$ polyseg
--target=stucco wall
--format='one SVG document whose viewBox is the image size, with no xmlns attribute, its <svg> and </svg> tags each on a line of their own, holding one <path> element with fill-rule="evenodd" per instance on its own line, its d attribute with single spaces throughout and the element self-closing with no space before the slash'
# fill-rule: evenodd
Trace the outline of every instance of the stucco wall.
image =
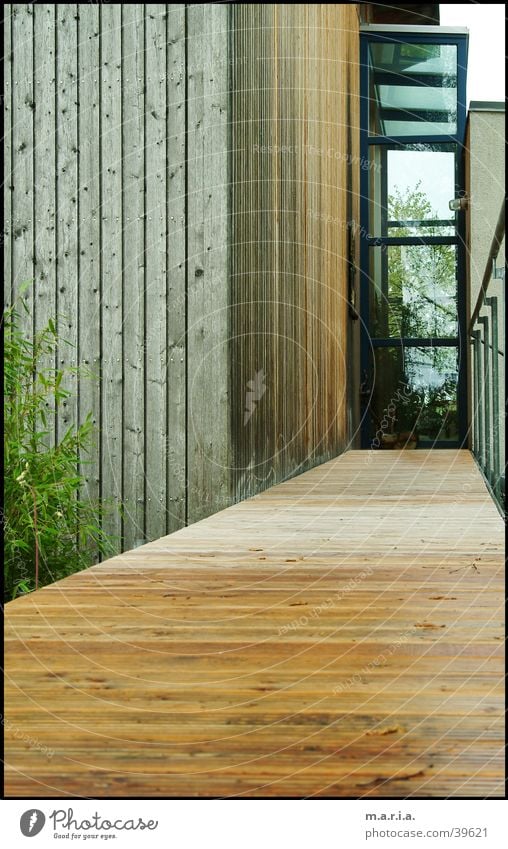
<svg viewBox="0 0 508 849">
<path fill-rule="evenodd" d="M 504 193 L 505 172 L 504 167 L 504 129 L 505 115 L 504 111 L 487 111 L 473 110 L 469 112 L 468 157 L 470 207 L 469 216 L 471 276 L 471 312 L 474 307 L 478 294 Z"/>
<path fill-rule="evenodd" d="M 505 136 L 504 130 L 505 114 L 504 109 L 482 108 L 470 109 L 466 145 L 466 186 L 470 200 L 467 233 L 469 260 L 469 316 L 475 308 L 504 194 L 505 168 L 504 164 Z M 504 312 L 504 281 L 491 278 L 488 289 L 488 297 L 497 297 L 499 321 L 498 330 L 498 351 L 505 353 L 504 323 L 502 319 Z M 501 455 L 500 460 L 502 469 L 505 461 L 504 450 L 505 424 L 503 412 L 504 408 L 505 367 L 504 356 L 498 356 L 499 376 L 499 415 L 498 424 L 500 436 Z M 470 411 L 474 423 L 473 394 L 473 365 L 470 357 Z M 493 443 L 493 431 L 490 427 L 486 429 L 488 454 L 492 457 Z M 503 242 L 497 261 L 498 266 L 505 265 L 505 247 Z M 479 316 L 488 316 L 490 324 L 492 314 L 490 308 L 483 308 Z M 490 381 L 483 391 L 489 393 L 491 405 L 493 402 L 492 387 Z"/>
</svg>

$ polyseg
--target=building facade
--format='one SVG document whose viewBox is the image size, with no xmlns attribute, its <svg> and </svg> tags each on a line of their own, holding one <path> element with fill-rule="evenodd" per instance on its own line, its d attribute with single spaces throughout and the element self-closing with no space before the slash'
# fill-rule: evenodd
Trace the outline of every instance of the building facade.
<svg viewBox="0 0 508 849">
<path fill-rule="evenodd" d="M 89 495 L 123 507 L 105 514 L 105 527 L 123 551 L 173 531 L 360 444 L 366 390 L 360 367 L 360 247 L 369 235 L 361 223 L 360 198 L 370 159 L 360 150 L 360 26 L 416 25 L 423 30 L 439 21 L 437 5 L 387 7 L 380 4 L 147 4 L 12 4 L 6 13 L 5 180 L 6 302 L 25 301 L 24 330 L 31 337 L 56 317 L 60 339 L 58 365 L 90 370 L 66 377 L 71 396 L 56 418 L 52 441 L 91 412 L 98 432 L 95 449 L 83 467 Z"/>
</svg>

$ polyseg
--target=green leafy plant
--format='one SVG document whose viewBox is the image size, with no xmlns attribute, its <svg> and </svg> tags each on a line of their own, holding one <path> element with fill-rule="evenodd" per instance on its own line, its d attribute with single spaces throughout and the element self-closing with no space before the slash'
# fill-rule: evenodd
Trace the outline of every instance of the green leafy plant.
<svg viewBox="0 0 508 849">
<path fill-rule="evenodd" d="M 90 414 L 79 427 L 70 426 L 58 441 L 54 439 L 56 415 L 59 408 L 72 394 L 64 386 L 70 373 L 77 375 L 79 369 L 55 368 L 55 352 L 61 343 L 53 320 L 31 340 L 26 339 L 20 329 L 20 315 L 13 306 L 4 315 L 5 362 L 4 371 L 4 431 L 5 435 L 4 522 L 5 552 L 4 557 L 5 597 L 9 599 L 31 591 L 79 570 L 114 552 L 114 541 L 103 532 L 99 521 L 104 506 L 85 497 L 87 481 L 81 472 L 93 443 L 94 428 Z M 92 375 L 79 371 L 81 378 L 94 379 Z"/>
</svg>

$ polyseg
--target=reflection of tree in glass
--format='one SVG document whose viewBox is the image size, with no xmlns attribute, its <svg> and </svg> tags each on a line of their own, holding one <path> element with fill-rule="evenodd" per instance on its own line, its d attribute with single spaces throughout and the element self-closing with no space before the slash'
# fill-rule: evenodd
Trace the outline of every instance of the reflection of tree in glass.
<svg viewBox="0 0 508 849">
<path fill-rule="evenodd" d="M 375 331 L 378 335 L 419 339 L 456 337 L 458 332 L 456 294 L 456 248 L 452 245 L 394 245 L 377 249 L 375 277 L 382 282 L 379 289 L 374 288 L 374 296 L 378 298 L 374 311 L 378 321 Z M 411 345 L 400 348 L 379 348 L 376 357 L 377 372 L 376 387 L 371 412 L 378 425 L 390 402 L 395 408 L 390 428 L 401 437 L 412 434 L 421 442 L 457 439 L 457 347 Z M 388 235 L 393 238 L 439 236 L 451 232 L 443 223 L 439 223 L 439 216 L 419 182 L 414 187 L 401 190 L 396 186 L 388 198 L 387 219 Z M 389 433 L 389 448 L 393 440 Z"/>
<path fill-rule="evenodd" d="M 445 439 L 456 438 L 457 434 L 456 427 L 456 408 L 455 399 L 457 386 L 455 378 L 445 378 L 441 385 L 427 389 L 427 396 L 418 425 L 420 432 L 428 434 L 431 439 Z"/>
<path fill-rule="evenodd" d="M 403 245 L 388 247 L 387 270 L 388 289 L 387 296 L 389 335 L 417 338 L 424 337 L 455 336 L 457 331 L 455 260 L 455 247 L 448 245 Z M 420 190 L 421 180 L 415 188 L 401 191 L 397 188 L 388 198 L 388 221 L 400 222 L 400 226 L 390 226 L 390 237 L 416 236 L 434 236 L 443 234 L 438 225 L 432 223 L 438 219 L 438 213 L 434 211 L 425 193 Z M 425 222 L 424 229 L 418 222 Z"/>
<path fill-rule="evenodd" d="M 371 411 L 375 431 L 383 430 L 381 441 L 384 447 L 392 447 L 396 438 L 413 434 L 421 444 L 436 440 L 457 440 L 457 347 L 410 347 L 379 347 L 376 352 L 376 373 Z"/>
<path fill-rule="evenodd" d="M 421 438 L 432 440 L 438 439 L 442 440 L 453 439 L 457 437 L 456 418 L 456 378 L 446 377 L 440 385 L 421 387 L 410 391 L 397 411 L 397 425 L 399 430 L 414 432 Z"/>
</svg>

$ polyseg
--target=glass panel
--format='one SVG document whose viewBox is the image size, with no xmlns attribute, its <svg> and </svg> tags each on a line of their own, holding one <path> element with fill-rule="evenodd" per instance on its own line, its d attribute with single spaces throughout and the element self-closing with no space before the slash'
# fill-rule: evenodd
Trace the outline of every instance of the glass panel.
<svg viewBox="0 0 508 849">
<path fill-rule="evenodd" d="M 416 447 L 436 441 L 456 441 L 458 437 L 457 405 L 458 349 L 445 347 L 427 348 L 406 347 L 402 348 L 375 348 L 375 376 L 371 408 L 371 433 L 374 446 L 388 448 Z"/>
<path fill-rule="evenodd" d="M 456 268 L 456 247 L 452 245 L 405 245 L 401 246 L 382 246 L 370 248 L 370 328 L 373 337 L 382 338 L 396 337 L 419 338 L 456 337 L 458 333 Z"/>
<path fill-rule="evenodd" d="M 431 145 L 415 144 L 388 148 L 384 145 L 371 145 L 371 155 L 369 199 L 369 233 L 374 236 L 404 237 L 409 236 L 455 236 L 455 215 L 449 209 L 449 201 L 455 197 L 455 145 Z"/>
<path fill-rule="evenodd" d="M 432 44 L 407 44 L 392 42 L 376 42 L 370 44 L 370 81 L 369 90 L 370 106 L 369 126 L 371 135 L 396 136 L 417 136 L 451 134 L 457 133 L 457 49 L 455 45 Z"/>
</svg>

